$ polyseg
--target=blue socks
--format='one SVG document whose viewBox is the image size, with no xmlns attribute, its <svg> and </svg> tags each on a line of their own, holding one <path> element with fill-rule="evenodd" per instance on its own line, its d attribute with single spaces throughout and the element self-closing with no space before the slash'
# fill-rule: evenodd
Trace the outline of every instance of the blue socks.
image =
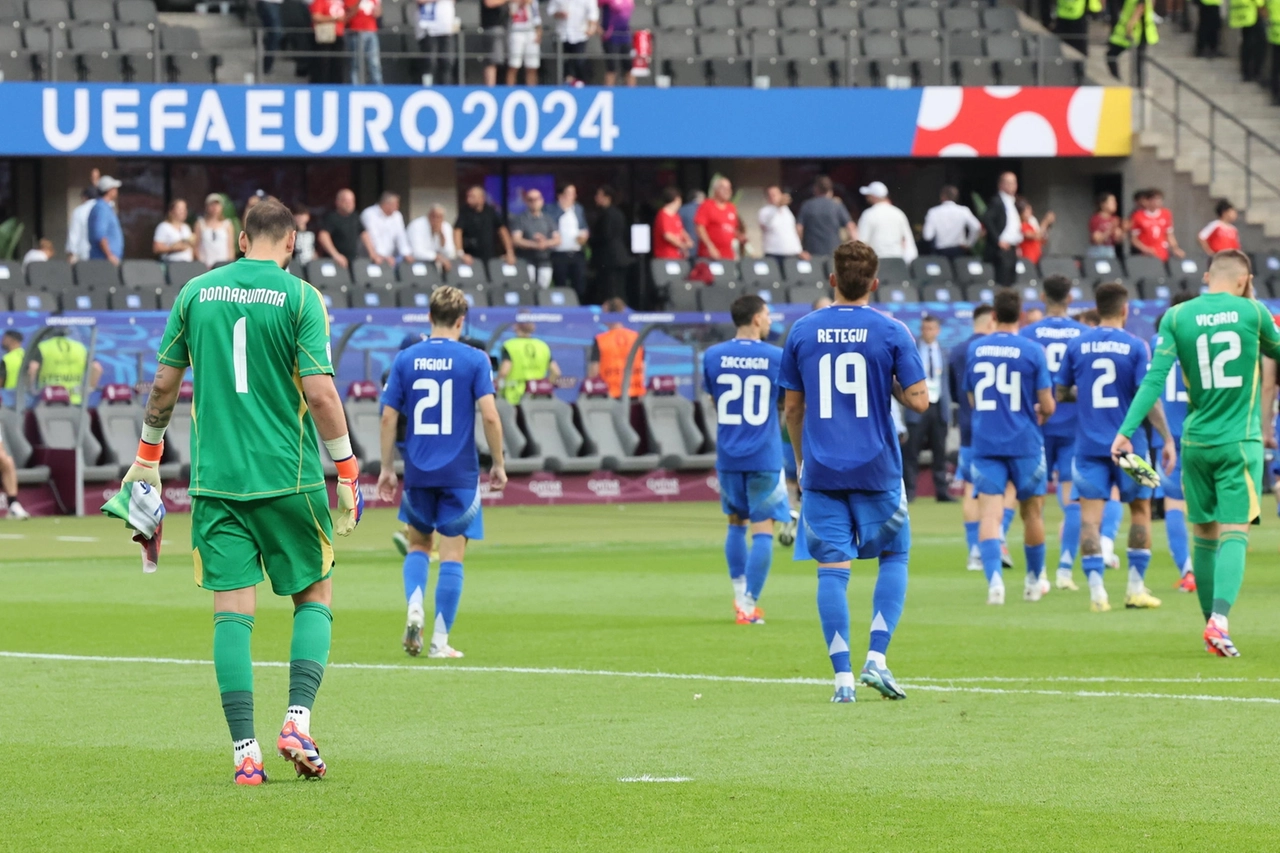
<svg viewBox="0 0 1280 853">
<path fill-rule="evenodd" d="M 1059 570 L 1069 571 L 1073 568 L 1079 543 L 1081 524 L 1080 506 L 1078 502 L 1073 502 L 1064 507 L 1064 522 L 1062 531 L 1060 560 L 1058 566 Z"/>
<path fill-rule="evenodd" d="M 972 553 L 978 546 L 979 526 L 979 522 L 965 522 L 964 524 L 967 549 L 967 553 Z"/>
<path fill-rule="evenodd" d="M 1026 573 L 1029 579 L 1038 579 L 1044 568 L 1045 563 L 1046 545 L 1042 543 L 1039 545 L 1024 545 L 1024 551 L 1026 562 Z"/>
<path fill-rule="evenodd" d="M 1123 516 L 1123 506 L 1118 500 L 1109 500 L 1105 503 L 1100 528 L 1100 536 L 1114 541 L 1119 531 Z"/>
<path fill-rule="evenodd" d="M 984 571 L 988 584 L 992 582 L 993 578 L 1002 576 L 1001 539 L 986 539 L 978 542 Z"/>
<path fill-rule="evenodd" d="M 1104 557 L 1100 554 L 1093 555 L 1085 555 L 1081 557 L 1082 567 L 1091 586 L 1097 585 L 1101 585 L 1104 568 Z"/>
<path fill-rule="evenodd" d="M 1011 508 L 1007 508 L 1003 510 L 1002 523 L 1002 539 L 1006 539 L 1008 530 L 1011 525 L 1015 515 L 1015 510 Z"/>
<path fill-rule="evenodd" d="M 403 578 L 406 603 L 422 606 L 428 578 L 429 562 L 429 555 L 424 552 L 410 550 L 405 557 L 403 565 Z"/>
<path fill-rule="evenodd" d="M 757 533 L 752 536 L 751 548 L 746 561 L 746 591 L 753 601 L 758 601 L 770 569 L 773 549 L 773 535 L 768 533 Z"/>
<path fill-rule="evenodd" d="M 907 570 L 908 556 L 905 552 L 882 555 L 879 561 L 879 570 L 873 594 L 873 614 L 870 629 L 869 651 L 883 656 L 899 621 L 904 607 L 908 574 Z"/>
<path fill-rule="evenodd" d="M 834 671 L 838 675 L 842 673 L 852 673 L 849 646 L 849 614 L 847 598 L 847 587 L 851 571 L 847 569 L 818 568 L 817 605 L 824 638 Z"/>
<path fill-rule="evenodd" d="M 1180 575 L 1185 575 L 1189 568 L 1189 548 L 1188 533 L 1184 511 L 1180 509 L 1166 509 L 1165 519 L 1166 531 L 1170 553 Z"/>
<path fill-rule="evenodd" d="M 434 632 L 447 634 L 451 629 L 456 617 L 463 585 L 463 563 L 450 561 L 440 563 L 435 598 L 436 618 Z"/>
<path fill-rule="evenodd" d="M 1151 551 L 1147 549 L 1131 549 L 1127 551 L 1129 570 L 1129 586 L 1136 588 L 1142 586 L 1151 557 Z"/>
<path fill-rule="evenodd" d="M 731 580 L 745 576 L 748 557 L 748 549 L 746 537 L 748 527 L 730 524 L 727 530 L 725 545 L 725 555 Z"/>
</svg>

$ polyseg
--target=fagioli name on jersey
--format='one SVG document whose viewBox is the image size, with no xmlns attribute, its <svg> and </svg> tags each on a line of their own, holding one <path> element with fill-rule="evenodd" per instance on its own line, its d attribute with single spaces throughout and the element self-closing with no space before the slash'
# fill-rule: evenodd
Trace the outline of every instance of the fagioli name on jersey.
<svg viewBox="0 0 1280 853">
<path fill-rule="evenodd" d="M 414 358 L 413 370 L 442 371 L 448 371 L 453 369 L 452 358 Z"/>
<path fill-rule="evenodd" d="M 212 286 L 199 289 L 199 302 L 215 301 L 230 302 L 245 304 L 264 304 L 276 307 L 283 307 L 286 297 L 286 292 L 263 288 L 246 289 L 223 286 Z"/>
</svg>

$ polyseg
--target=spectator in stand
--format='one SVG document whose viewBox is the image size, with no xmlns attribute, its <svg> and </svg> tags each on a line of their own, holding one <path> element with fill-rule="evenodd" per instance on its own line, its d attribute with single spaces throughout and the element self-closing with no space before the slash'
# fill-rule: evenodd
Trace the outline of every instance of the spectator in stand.
<svg viewBox="0 0 1280 853">
<path fill-rule="evenodd" d="M 997 192 L 992 198 L 982 219 L 982 223 L 987 233 L 984 256 L 986 261 L 993 264 L 995 282 L 1001 285 L 1012 285 L 1016 279 L 1017 246 L 1022 242 L 1021 222 L 1016 208 L 1017 178 L 1012 172 L 1004 172 L 998 177 Z"/>
<path fill-rule="evenodd" d="M 1216 58 L 1222 56 L 1220 48 L 1220 39 L 1222 12 L 1222 0 L 1199 0 L 1199 11 L 1195 45 L 1195 56 L 1205 58 Z"/>
<path fill-rule="evenodd" d="M 556 220 L 559 242 L 551 254 L 553 281 L 556 286 L 571 287 L 577 294 L 581 303 L 586 303 L 586 264 L 583 249 L 590 236 L 584 209 L 577 201 L 576 185 L 566 184 L 559 188 L 555 205 L 550 208 L 549 213 Z"/>
<path fill-rule="evenodd" d="M 454 230 L 445 220 L 445 208 L 439 204 L 432 204 L 427 215 L 412 220 L 408 225 L 407 234 L 412 257 L 419 261 L 433 261 L 442 272 L 448 272 L 457 254 L 454 239 Z"/>
<path fill-rule="evenodd" d="M 872 248 L 880 258 L 900 258 L 909 264 L 919 255 L 909 220 L 904 212 L 891 203 L 887 187 L 882 182 L 874 181 L 858 190 L 870 205 L 861 213 L 857 227 L 860 240 Z"/>
<path fill-rule="evenodd" d="M 819 176 L 814 183 L 813 196 L 801 205 L 797 226 L 803 250 L 812 256 L 830 256 L 843 241 L 857 239 L 857 231 L 843 202 L 835 197 L 833 183 L 828 176 Z"/>
<path fill-rule="evenodd" d="M 97 183 L 98 198 L 88 217 L 89 259 L 105 259 L 116 265 L 120 265 L 124 252 L 124 238 L 121 223 L 116 209 L 121 182 L 110 176 L 102 176 Z"/>
<path fill-rule="evenodd" d="M 175 199 L 170 203 L 166 218 L 156 226 L 153 237 L 153 253 L 161 262 L 189 262 L 194 260 L 195 239 L 191 227 L 187 224 L 188 208 L 184 199 Z"/>
<path fill-rule="evenodd" d="M 24 256 L 22 260 L 22 268 L 25 270 L 30 263 L 37 262 L 44 262 L 52 259 L 55 248 L 51 240 L 42 237 L 38 242 L 37 246 L 29 250 Z"/>
<path fill-rule="evenodd" d="M 382 13 L 382 0 L 345 0 L 345 48 L 352 56 L 350 70 L 350 85 L 382 86 L 383 82 L 378 34 L 378 19 Z M 364 73 L 361 81 L 362 66 Z"/>
<path fill-rule="evenodd" d="M 508 4 L 510 0 L 480 0 L 481 4 L 480 22 L 485 45 L 484 50 L 486 54 L 483 76 L 484 86 L 497 86 L 498 67 L 506 65 Z"/>
<path fill-rule="evenodd" d="M 1019 216 L 1023 239 L 1019 247 L 1019 254 L 1025 260 L 1038 265 L 1043 254 L 1049 231 L 1056 220 L 1055 214 L 1051 211 L 1046 214 L 1043 221 L 1037 220 L 1032 207 L 1026 200 L 1021 198 L 1017 201 L 1016 206 Z"/>
<path fill-rule="evenodd" d="M 591 233 L 592 259 L 596 268 L 596 290 L 601 300 L 621 299 L 626 289 L 627 271 L 632 261 L 629 240 L 629 228 L 625 215 L 616 205 L 617 193 L 611 186 L 603 185 L 595 193 L 595 202 L 601 212 Z"/>
<path fill-rule="evenodd" d="M 316 234 L 309 229 L 311 217 L 310 211 L 304 208 L 294 212 L 293 216 L 295 223 L 296 234 L 293 258 L 300 264 L 304 265 L 310 262 L 316 256 Z"/>
<path fill-rule="evenodd" d="M 657 259 L 682 260 L 687 259 L 694 243 L 684 226 L 680 213 L 682 201 L 679 191 L 674 187 L 667 187 L 663 192 L 663 204 L 655 217 L 652 256 Z"/>
<path fill-rule="evenodd" d="M 775 259 L 780 267 L 787 258 L 801 257 L 807 259 L 810 255 L 803 251 L 796 221 L 790 208 L 791 196 L 775 185 L 765 188 L 766 203 L 759 211 L 758 218 L 762 234 L 762 251 L 768 257 Z"/>
<path fill-rule="evenodd" d="M 736 206 L 732 201 L 733 192 L 730 180 L 722 176 L 714 179 L 711 190 L 711 196 L 699 206 L 695 218 L 699 244 L 698 257 L 733 261 L 738 256 L 734 244 L 735 238 L 738 243 L 738 251 L 745 251 L 747 244 L 745 227 L 738 214 Z"/>
<path fill-rule="evenodd" d="M 540 191 L 536 189 L 528 189 L 524 196 L 526 210 L 515 217 L 511 224 L 511 234 L 518 258 L 523 260 L 536 271 L 534 278 L 540 289 L 549 287 L 553 278 L 553 270 L 551 264 L 551 249 L 559 244 L 559 235 L 557 231 L 557 222 L 544 207 L 544 200 Z"/>
<path fill-rule="evenodd" d="M 344 82 L 348 77 L 344 72 L 344 60 L 341 55 L 345 42 L 345 26 L 346 12 L 344 0 L 311 0 L 309 7 L 313 29 L 313 37 L 318 55 L 311 58 L 309 62 L 311 84 L 336 84 Z"/>
<path fill-rule="evenodd" d="M 546 13 L 556 21 L 557 35 L 561 43 L 564 59 L 565 85 L 581 86 L 586 80 L 587 63 L 581 58 L 587 47 L 588 40 L 598 30 L 599 8 L 595 0 L 550 0 Z"/>
<path fill-rule="evenodd" d="M 426 56 L 426 72 L 432 76 L 432 85 L 451 85 L 454 81 L 454 33 L 456 21 L 456 0 L 417 0 L 418 10 L 415 31 L 419 46 Z"/>
<path fill-rule="evenodd" d="M 280 47 L 283 32 L 282 25 L 282 10 L 283 0 L 257 0 L 257 12 L 260 24 L 263 29 L 262 44 L 264 50 L 263 65 L 263 74 L 270 74 L 273 68 L 275 57 L 275 53 Z"/>
<path fill-rule="evenodd" d="M 224 215 L 223 195 L 211 192 L 205 199 L 205 215 L 197 219 L 193 236 L 195 244 L 195 257 L 209 267 L 234 260 L 235 256 L 234 240 L 236 236 L 232 224 Z"/>
<path fill-rule="evenodd" d="M 627 358 L 639 335 L 636 331 L 625 326 L 621 320 L 613 320 L 608 323 L 607 330 L 596 336 L 588 361 L 587 378 L 602 378 L 607 384 L 610 398 L 621 398 L 626 370 Z M 628 383 L 630 400 L 636 400 L 644 395 L 645 353 L 642 346 L 636 353 Z M 629 310 L 622 298 L 611 298 L 602 304 L 603 313 L 620 317 Z"/>
<path fill-rule="evenodd" d="M 1163 204 L 1163 192 L 1157 189 L 1149 189 L 1140 194 L 1139 202 L 1140 206 L 1135 210 L 1131 220 L 1130 237 L 1133 252 L 1153 256 L 1166 263 L 1171 253 L 1180 258 L 1185 257 L 1185 253 L 1180 247 L 1173 233 L 1174 223 L 1172 214 Z"/>
<path fill-rule="evenodd" d="M 1236 224 L 1238 212 L 1228 200 L 1222 199 L 1216 204 L 1215 211 L 1218 217 L 1206 225 L 1198 234 L 1198 241 L 1202 249 L 1210 256 L 1229 249 L 1241 250 L 1241 246 Z"/>
<path fill-rule="evenodd" d="M 632 40 L 630 28 L 630 19 L 634 9 L 634 0 L 600 0 L 600 24 L 603 48 L 606 55 L 604 86 L 615 86 L 619 72 L 625 73 L 627 86 L 635 86 L 631 60 Z"/>
<path fill-rule="evenodd" d="M 699 253 L 698 242 L 698 231 L 696 221 L 697 212 L 706 200 L 706 193 L 699 189 L 691 189 L 684 196 L 685 201 L 679 209 L 679 215 L 686 231 L 694 242 L 688 254 L 690 260 L 694 259 Z"/>
<path fill-rule="evenodd" d="M 1095 213 L 1091 217 L 1088 224 L 1090 235 L 1090 245 L 1086 251 L 1086 257 L 1095 258 L 1115 258 L 1117 254 L 1116 246 L 1123 244 L 1125 231 L 1123 219 L 1118 215 L 1118 204 L 1114 193 L 1102 192 L 1097 196 Z"/>
<path fill-rule="evenodd" d="M 88 236 L 88 221 L 90 213 L 97 202 L 97 192 L 95 187 L 85 187 L 81 193 L 81 202 L 73 210 L 69 220 L 67 240 L 65 246 L 65 250 L 68 262 L 72 263 L 89 257 L 90 247 Z"/>
<path fill-rule="evenodd" d="M 361 213 L 360 222 L 368 239 L 370 259 L 375 263 L 393 265 L 397 260 L 414 261 L 407 235 L 404 220 L 399 208 L 400 199 L 397 193 L 383 191 L 377 204 L 369 206 Z"/>
<path fill-rule="evenodd" d="M 1115 19 L 1109 42 L 1106 58 L 1108 69 L 1114 77 L 1120 78 L 1118 60 L 1121 54 L 1132 48 L 1139 54 L 1139 60 L 1134 73 L 1141 73 L 1141 58 L 1148 45 L 1157 43 L 1159 39 L 1155 17 L 1153 0 L 1124 0 L 1123 6 Z M 1136 79 L 1130 82 L 1135 86 L 1141 86 L 1143 81 Z"/>
<path fill-rule="evenodd" d="M 362 244 L 368 255 L 372 256 L 373 251 L 371 239 L 365 230 L 360 217 L 355 211 L 356 201 L 354 193 L 351 189 L 341 189 L 335 197 L 335 208 L 323 217 L 317 237 L 317 243 L 323 252 L 343 268 L 349 268 L 350 261 L 356 258 Z"/>
<path fill-rule="evenodd" d="M 970 248 L 981 233 L 981 223 L 969 208 L 958 204 L 959 190 L 953 185 L 944 185 L 940 192 L 940 204 L 928 210 L 923 224 L 922 239 L 933 244 L 933 253 L 952 259 L 969 254 Z"/>
<path fill-rule="evenodd" d="M 1230 0 L 1228 11 L 1228 27 L 1240 30 L 1240 73 L 1243 82 L 1252 82 L 1260 78 L 1266 55 L 1266 28 L 1259 13 L 1266 4 L 1266 0 Z"/>
<path fill-rule="evenodd" d="M 519 69 L 523 68 L 525 72 L 525 86 L 535 86 L 538 82 L 538 73 L 541 63 L 542 22 L 537 0 L 511 0 L 509 9 L 508 62 L 506 81 L 508 86 L 516 86 Z"/>
<path fill-rule="evenodd" d="M 497 209 L 488 202 L 486 192 L 482 186 L 476 185 L 467 189 L 464 208 L 459 213 L 455 226 L 455 244 L 460 250 L 460 259 L 467 264 L 482 264 L 499 255 L 498 246 L 500 241 L 504 259 L 511 264 L 515 263 L 514 249 L 510 233 Z"/>
</svg>

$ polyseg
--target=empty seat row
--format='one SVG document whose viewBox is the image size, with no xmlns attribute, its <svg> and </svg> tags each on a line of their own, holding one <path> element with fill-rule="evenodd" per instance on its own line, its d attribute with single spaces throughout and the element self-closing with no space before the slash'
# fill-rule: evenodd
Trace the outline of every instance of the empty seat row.
<svg viewBox="0 0 1280 853">
<path fill-rule="evenodd" d="M 777 8 L 756 6 L 737 8 L 721 5 L 694 6 L 680 5 L 663 5 L 655 8 L 651 17 L 645 7 L 637 7 L 631 22 L 632 28 L 654 28 L 677 31 L 712 30 L 723 32 L 748 31 L 808 31 L 821 30 L 844 31 L 870 30 L 874 31 L 977 32 L 1016 33 L 1021 29 L 1016 10 L 1010 7 L 993 7 L 980 13 L 972 8 L 954 8 L 910 7 L 901 10 L 886 6 L 871 6 L 861 9 L 847 5 L 819 7 L 803 5 Z"/>
<path fill-rule="evenodd" d="M 822 34 L 798 32 L 777 36 L 757 34 L 739 37 L 723 33 L 707 33 L 696 35 L 663 31 L 654 43 L 658 57 L 669 58 L 735 56 L 807 58 L 821 56 L 836 58 L 853 57 L 906 57 L 928 59 L 944 57 L 1035 58 L 1040 50 L 1040 41 L 1012 35 L 975 36 L 967 34 L 950 34 L 945 37 L 929 33 L 897 34 L 880 32 L 860 36 L 830 33 Z M 1059 42 L 1046 40 L 1047 57 L 1060 55 Z"/>
<path fill-rule="evenodd" d="M 987 58 L 969 58 L 946 61 L 940 58 L 924 59 L 901 57 L 874 59 L 855 57 L 846 62 L 822 57 L 803 59 L 730 57 L 717 59 L 666 60 L 658 66 L 671 86 L 754 86 L 761 77 L 769 79 L 769 87 L 881 87 L 893 84 L 917 86 L 940 85 L 976 86 L 1006 85 L 1017 86 L 1074 86 L 1082 84 L 1084 71 L 1083 63 L 1059 57 L 1042 63 L 1021 59 L 995 60 Z"/>
<path fill-rule="evenodd" d="M 25 268 L 17 261 L 0 261 L 0 291 L 27 288 L 55 293 L 77 289 L 109 291 L 116 288 L 141 289 L 171 287 L 175 290 L 195 276 L 207 271 L 208 267 L 199 261 L 162 263 L 149 260 L 125 260 L 118 267 L 105 260 L 87 260 L 72 264 L 59 258 L 47 261 L 30 263 Z"/>
<path fill-rule="evenodd" d="M 71 23 L 105 23 L 154 24 L 157 20 L 157 10 L 155 0 L 75 0 L 10 0 L 0 0 L 0 21 L 27 21 L 61 27 Z"/>
</svg>

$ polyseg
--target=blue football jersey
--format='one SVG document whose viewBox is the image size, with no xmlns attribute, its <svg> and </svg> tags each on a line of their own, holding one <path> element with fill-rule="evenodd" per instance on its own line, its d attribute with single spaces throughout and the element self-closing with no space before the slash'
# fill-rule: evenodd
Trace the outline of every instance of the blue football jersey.
<svg viewBox="0 0 1280 853">
<path fill-rule="evenodd" d="M 972 430 L 972 448 L 975 455 L 997 457 L 1034 456 L 1043 451 L 1043 436 L 1037 422 L 1035 407 L 1039 390 L 1052 387 L 1044 348 L 1027 338 L 1006 332 L 995 332 L 970 343 L 964 390 L 973 395 Z"/>
<path fill-rule="evenodd" d="M 1184 421 L 1186 417 L 1188 397 L 1186 386 L 1182 371 L 1180 366 L 1175 364 L 1175 368 L 1169 371 L 1161 401 L 1170 432 L 1175 438 L 1180 438 L 1182 434 Z M 1158 334 L 1154 340 L 1152 350 L 1158 348 L 1162 337 Z"/>
<path fill-rule="evenodd" d="M 705 388 L 717 402 L 717 468 L 726 471 L 780 471 L 782 466 L 780 431 L 777 414 L 778 378 L 782 355 L 780 348 L 761 341 L 736 338 L 710 347 L 704 354 L 703 373 Z"/>
<path fill-rule="evenodd" d="M 809 314 L 793 324 L 784 347 L 779 383 L 785 389 L 804 392 L 806 409 L 802 438 L 803 460 L 802 488 L 826 491 L 855 490 L 888 491 L 899 487 L 902 479 L 901 451 L 890 409 L 894 378 L 904 389 L 925 379 L 924 367 L 911 334 L 902 323 L 867 306 L 838 305 Z"/>
<path fill-rule="evenodd" d="M 1063 387 L 1076 386 L 1078 403 L 1076 452 L 1078 456 L 1110 457 L 1110 448 L 1141 382 L 1147 371 L 1150 355 L 1146 342 L 1123 330 L 1104 326 L 1092 329 L 1072 342 L 1067 351 L 1055 381 Z M 1132 436 L 1135 452 L 1145 454 L 1147 445 L 1144 431 L 1140 430 Z"/>
<path fill-rule="evenodd" d="M 1069 343 L 1091 328 L 1084 324 L 1068 317 L 1046 317 L 1021 329 L 1020 334 L 1038 342 L 1045 349 L 1046 359 L 1051 377 L 1057 374 Z M 1070 438 L 1076 434 L 1076 403 L 1058 402 L 1055 412 L 1041 427 L 1043 435 Z"/>
<path fill-rule="evenodd" d="M 960 346 L 952 351 L 949 363 L 949 377 L 951 397 L 957 406 L 957 419 L 961 447 L 967 448 L 971 446 L 971 422 L 972 414 L 967 393 L 963 390 L 969 349 L 972 343 L 984 335 L 974 334 Z"/>
<path fill-rule="evenodd" d="M 489 357 L 476 348 L 444 338 L 431 338 L 401 351 L 393 363 L 381 402 L 407 417 L 404 453 L 405 466 L 404 479 L 406 487 L 427 488 L 474 488 L 478 482 L 479 466 L 475 438 L 475 403 L 482 397 L 495 394 Z"/>
</svg>

